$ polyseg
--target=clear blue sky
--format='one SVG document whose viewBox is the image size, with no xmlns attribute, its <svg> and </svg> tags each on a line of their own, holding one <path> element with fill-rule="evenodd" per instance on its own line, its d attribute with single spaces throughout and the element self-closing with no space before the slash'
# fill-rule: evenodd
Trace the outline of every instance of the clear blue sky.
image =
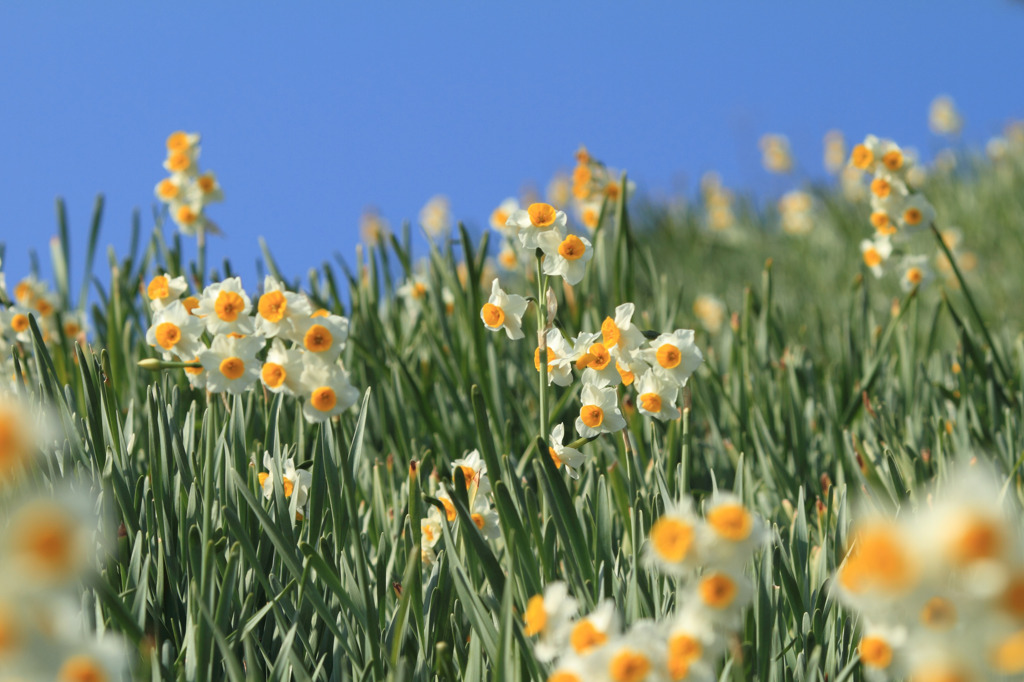
<svg viewBox="0 0 1024 682">
<path fill-rule="evenodd" d="M 25 275 L 30 247 L 48 261 L 48 240 L 55 232 L 53 200 L 65 196 L 79 259 L 95 193 L 108 197 L 101 245 L 126 251 L 131 210 L 140 206 L 147 231 L 167 135 L 178 128 L 203 134 L 202 167 L 217 171 L 227 199 L 207 211 L 227 235 L 211 241 L 211 263 L 229 257 L 253 290 L 258 235 L 266 236 L 285 273 L 298 277 L 337 250 L 352 262 L 362 208 L 375 204 L 394 226 L 415 216 L 434 193 L 448 194 L 457 217 L 480 229 L 494 206 L 532 179 L 541 189 L 556 169 L 570 170 L 574 148 L 584 142 L 599 159 L 630 172 L 642 191 L 661 195 L 689 187 L 705 170 L 719 169 L 729 187 L 789 189 L 761 171 L 756 141 L 765 132 L 787 133 L 806 172 L 821 177 L 821 137 L 830 128 L 841 128 L 850 140 L 874 132 L 927 152 L 938 144 L 926 127 L 927 105 L 940 93 L 952 94 L 966 119 L 965 140 L 981 144 L 1010 118 L 1024 116 L 1020 71 L 1024 61 L 1024 3 L 1004 0 L 901 2 L 870 0 L 854 3 L 632 2 L 400 3 L 303 3 L 262 7 L 234 2 L 116 4 L 22 2 L 0 4 L 0 125 L 5 143 L 0 162 L 0 241 L 6 242 L 8 280 Z M 81 264 L 73 261 L 72 283 L 80 280 Z"/>
</svg>

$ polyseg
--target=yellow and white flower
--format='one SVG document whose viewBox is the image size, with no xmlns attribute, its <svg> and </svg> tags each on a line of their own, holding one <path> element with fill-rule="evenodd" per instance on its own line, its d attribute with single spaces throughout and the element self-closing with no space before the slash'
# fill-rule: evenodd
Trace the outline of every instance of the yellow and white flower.
<svg viewBox="0 0 1024 682">
<path fill-rule="evenodd" d="M 681 387 L 685 385 L 688 379 L 703 361 L 703 356 L 694 341 L 694 330 L 688 330 L 678 329 L 670 333 L 663 333 L 651 342 L 648 348 L 643 351 L 644 357 L 655 371 Z"/>
<path fill-rule="evenodd" d="M 626 424 L 619 409 L 617 396 L 614 388 L 600 388 L 591 384 L 584 384 L 581 394 L 582 407 L 576 420 L 576 430 L 583 437 L 595 437 L 603 433 L 610 433 L 618 431 L 624 428 Z"/>
<path fill-rule="evenodd" d="M 264 347 L 264 338 L 257 336 L 239 336 L 217 335 L 212 342 L 210 348 L 199 351 L 197 355 L 199 361 L 207 372 L 207 389 L 212 393 L 220 393 L 225 391 L 235 394 L 243 393 L 259 379 L 261 363 L 255 357 Z"/>
<path fill-rule="evenodd" d="M 963 119 L 958 111 L 952 98 L 947 95 L 940 95 L 932 101 L 929 111 L 929 127 L 932 132 L 939 135 L 954 136 L 961 132 L 963 125 Z"/>
<path fill-rule="evenodd" d="M 268 500 L 272 498 L 276 479 L 275 471 L 280 471 L 282 488 L 285 497 L 290 499 L 294 494 L 296 497 L 296 504 L 298 508 L 303 508 L 308 500 L 308 496 L 312 481 L 312 475 L 310 471 L 296 468 L 293 458 L 289 457 L 282 460 L 272 456 L 269 451 L 265 451 L 263 462 L 265 472 L 259 473 L 258 478 L 264 497 Z"/>
<path fill-rule="evenodd" d="M 560 386 L 568 386 L 573 382 L 572 368 L 574 363 L 573 356 L 573 349 L 563 336 L 558 328 L 553 327 L 546 332 L 546 347 L 548 385 L 553 383 Z M 540 348 L 535 349 L 534 366 L 537 371 L 541 371 Z"/>
<path fill-rule="evenodd" d="M 569 595 L 566 583 L 559 581 L 548 583 L 543 593 L 529 598 L 523 617 L 524 623 L 523 632 L 528 637 L 538 636 L 534 651 L 538 660 L 546 662 L 554 659 L 564 650 L 571 628 L 571 622 L 577 611 L 577 601 Z"/>
<path fill-rule="evenodd" d="M 257 304 L 257 312 L 255 326 L 257 333 L 269 338 L 286 333 L 294 328 L 298 320 L 308 319 L 312 312 L 312 308 L 308 298 L 304 294 L 285 291 L 283 284 L 268 274 L 264 281 L 264 291 Z"/>
<path fill-rule="evenodd" d="M 252 334 L 255 329 L 253 318 L 249 313 L 252 307 L 251 300 L 242 287 L 241 278 L 233 277 L 207 286 L 200 297 L 199 306 L 193 313 L 204 321 L 207 330 L 213 335 L 233 333 L 247 335 Z"/>
<path fill-rule="evenodd" d="M 725 303 L 719 298 L 710 294 L 701 294 L 695 298 L 693 306 L 693 311 L 695 315 L 705 329 L 712 334 L 716 334 L 721 328 L 724 322 L 727 312 Z"/>
<path fill-rule="evenodd" d="M 512 213 L 506 223 L 509 228 L 515 228 L 523 248 L 528 249 L 534 249 L 539 247 L 538 237 L 541 233 L 550 232 L 557 234 L 561 238 L 566 232 L 567 219 L 565 212 L 556 210 L 552 205 L 544 203 L 533 203 L 525 210 L 520 209 Z"/>
<path fill-rule="evenodd" d="M 567 472 L 572 479 L 579 479 L 579 470 L 586 459 L 586 455 L 580 451 L 563 444 L 564 434 L 564 426 L 560 423 L 554 426 L 549 436 L 549 454 L 558 469 L 564 465 Z"/>
<path fill-rule="evenodd" d="M 8 515 L 6 527 L 0 537 L 0 553 L 6 568 L 15 574 L 6 577 L 16 579 L 21 586 L 55 587 L 72 583 L 81 578 L 84 572 L 93 567 L 97 545 L 96 531 L 100 523 L 91 500 L 83 493 L 66 490 L 52 497 L 37 497 L 26 500 Z"/>
<path fill-rule="evenodd" d="M 188 288 L 184 275 L 172 278 L 165 274 L 158 274 L 151 279 L 146 288 L 146 295 L 150 302 L 150 307 L 154 312 L 162 309 L 174 301 L 177 301 Z"/>
<path fill-rule="evenodd" d="M 892 252 L 892 246 L 890 240 L 886 237 L 876 237 L 873 239 L 865 239 L 860 242 L 860 248 L 864 264 L 872 273 L 877 278 L 881 277 L 883 273 L 883 266 L 890 256 Z"/>
<path fill-rule="evenodd" d="M 701 561 L 699 541 L 701 532 L 701 523 L 694 512 L 689 499 L 685 499 L 667 507 L 664 513 L 652 524 L 644 550 L 645 562 L 664 573 L 672 575 L 684 575 L 694 571 Z"/>
<path fill-rule="evenodd" d="M 149 345 L 160 349 L 162 352 L 172 354 L 183 360 L 191 360 L 203 347 L 200 338 L 203 332 L 204 326 L 202 321 L 188 312 L 180 300 L 176 300 L 157 311 L 147 332 L 146 340 Z"/>
<path fill-rule="evenodd" d="M 935 221 L 935 210 L 922 194 L 913 194 L 903 203 L 897 219 L 900 229 L 904 231 L 910 231 L 920 229 L 925 229 Z"/>
<path fill-rule="evenodd" d="M 340 357 L 348 337 L 348 320 L 343 317 L 329 314 L 313 317 L 295 318 L 292 329 L 284 337 L 294 342 L 306 352 L 311 354 L 323 364 L 332 364 Z"/>
<path fill-rule="evenodd" d="M 192 200 L 201 205 L 205 206 L 206 204 L 219 202 L 223 200 L 223 191 L 213 171 L 206 171 L 196 177 L 193 183 L 189 186 L 189 191 L 192 196 Z"/>
<path fill-rule="evenodd" d="M 600 648 L 619 635 L 620 627 L 619 619 L 614 601 L 604 598 L 593 612 L 574 621 L 571 625 L 568 637 L 570 646 L 573 653 L 578 656 L 584 656 Z"/>
<path fill-rule="evenodd" d="M 308 356 L 304 358 L 304 365 L 300 380 L 302 395 L 306 396 L 303 405 L 303 414 L 308 422 L 322 422 L 347 410 L 359 400 L 359 392 L 350 382 L 347 372 L 339 364 L 326 364 Z"/>
<path fill-rule="evenodd" d="M 474 449 L 461 458 L 452 461 L 453 478 L 454 481 L 454 470 L 458 469 L 462 471 L 466 486 L 472 499 L 475 495 L 485 495 L 489 493 L 491 488 L 487 474 L 487 467 L 478 450 Z"/>
<path fill-rule="evenodd" d="M 573 350 L 576 368 L 583 371 L 582 380 L 584 384 L 599 387 L 617 386 L 622 380 L 615 358 L 602 341 L 599 334 L 591 334 L 581 333 L 577 337 Z"/>
<path fill-rule="evenodd" d="M 303 358 L 305 353 L 299 348 L 286 348 L 280 338 L 274 340 L 260 371 L 260 379 L 266 389 L 273 393 L 282 392 L 286 394 L 295 396 L 299 395 L 301 388 L 301 377 L 304 366 Z"/>
<path fill-rule="evenodd" d="M 901 287 L 906 293 L 915 288 L 921 288 L 927 285 L 933 277 L 933 273 L 928 261 L 928 256 L 924 255 L 908 255 L 903 258 L 900 267 L 901 276 L 900 274 Z"/>
<path fill-rule="evenodd" d="M 746 508 L 738 497 L 730 493 L 716 493 L 712 498 L 705 512 L 705 518 L 707 534 L 703 539 L 704 548 L 702 552 L 705 562 L 734 567 L 737 571 L 741 571 L 743 567 L 757 549 L 763 545 L 767 539 L 767 529 L 759 516 Z"/>
<path fill-rule="evenodd" d="M 522 330 L 522 316 L 525 312 L 528 303 L 524 297 L 513 294 L 508 294 L 500 288 L 498 280 L 494 279 L 492 283 L 491 294 L 488 301 L 481 309 L 481 318 L 486 328 L 492 331 L 504 329 L 509 339 L 516 340 L 524 337 Z"/>
<path fill-rule="evenodd" d="M 537 236 L 537 243 L 544 253 L 542 270 L 545 274 L 553 276 L 561 276 L 569 285 L 576 285 L 582 280 L 586 272 L 586 264 L 592 259 L 594 254 L 591 242 L 584 237 L 569 234 L 563 238 L 556 231 L 540 232 Z"/>
<path fill-rule="evenodd" d="M 487 500 L 486 495 L 476 494 L 471 504 L 470 515 L 471 519 L 478 530 L 485 539 L 492 540 L 499 538 L 501 534 L 499 523 L 499 517 L 497 512 L 490 504 Z"/>
<path fill-rule="evenodd" d="M 430 237 L 435 238 L 448 234 L 451 229 L 451 214 L 449 201 L 447 197 L 442 195 L 435 195 L 424 205 L 419 214 L 419 222 Z"/>
<path fill-rule="evenodd" d="M 521 209 L 519 202 L 515 197 L 510 197 L 502 201 L 496 209 L 490 215 L 489 222 L 491 228 L 500 232 L 510 238 L 514 237 L 516 231 L 507 225 L 508 221 L 512 214 Z"/>
<path fill-rule="evenodd" d="M 793 161 L 788 138 L 779 134 L 764 134 L 758 142 L 762 152 L 762 164 L 767 171 L 782 174 L 789 173 L 793 167 Z"/>
<path fill-rule="evenodd" d="M 636 309 L 632 302 L 627 302 L 616 307 L 614 317 L 606 317 L 601 326 L 601 334 L 603 345 L 618 357 L 625 352 L 634 350 L 640 347 L 645 339 L 642 331 L 632 323 L 632 317 Z"/>
<path fill-rule="evenodd" d="M 824 137 L 824 165 L 827 172 L 834 175 L 840 173 L 846 161 L 846 154 L 845 139 L 843 133 L 839 130 L 829 130 Z"/>
<path fill-rule="evenodd" d="M 32 341 L 31 328 L 29 317 L 32 312 L 20 306 L 12 306 L 0 311 L 0 330 L 5 338 L 12 342 L 20 342 L 28 345 Z"/>
<path fill-rule="evenodd" d="M 677 681 L 710 682 L 716 679 L 714 667 L 715 662 L 725 648 L 723 638 L 716 636 L 715 624 L 704 616 L 699 609 L 686 605 L 677 614 L 669 626 L 666 641 L 667 655 L 666 662 L 670 680 Z"/>
<path fill-rule="evenodd" d="M 680 411 L 676 404 L 679 388 L 677 384 L 662 377 L 653 369 L 648 369 L 640 378 L 637 384 L 637 406 L 641 414 L 664 421 L 680 418 Z"/>
</svg>

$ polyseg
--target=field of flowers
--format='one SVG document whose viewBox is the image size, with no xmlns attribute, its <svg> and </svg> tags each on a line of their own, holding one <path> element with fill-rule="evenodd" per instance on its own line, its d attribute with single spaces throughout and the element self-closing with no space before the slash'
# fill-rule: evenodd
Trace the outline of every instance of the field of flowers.
<svg viewBox="0 0 1024 682">
<path fill-rule="evenodd" d="M 137 220 L 127 252 L 110 252 L 109 276 L 92 278 L 103 206 L 97 201 L 79 288 L 68 280 L 69 240 L 62 209 L 52 251 L 53 283 L 34 276 L 0 286 L 0 680 L 497 680 L 653 682 L 689 680 L 999 680 L 1024 674 L 1024 477 L 1024 344 L 1018 264 L 1024 260 L 1024 126 L 1015 125 L 982 154 L 958 147 L 926 167 L 892 140 L 870 136 L 848 150 L 838 132 L 825 139 L 826 160 L 837 182 L 793 190 L 768 207 L 729 191 L 711 174 L 692 203 L 636 200 L 632 183 L 581 147 L 572 174 L 554 178 L 546 196 L 501 201 L 482 235 L 451 223 L 443 197 L 431 201 L 418 218 L 426 237 L 418 255 L 410 225 L 393 234 L 379 216 L 366 215 L 356 261 L 317 264 L 305 281 L 280 271 L 265 247 L 262 281 L 242 281 L 227 262 L 212 269 L 205 259 L 215 227 L 207 207 L 225 198 L 215 174 L 198 169 L 199 135 L 174 132 L 155 194 L 161 208 L 151 234 Z M 784 136 L 763 138 L 764 167 L 789 178 L 794 164 Z M 197 262 L 184 262 L 186 239 L 197 244 Z"/>
</svg>

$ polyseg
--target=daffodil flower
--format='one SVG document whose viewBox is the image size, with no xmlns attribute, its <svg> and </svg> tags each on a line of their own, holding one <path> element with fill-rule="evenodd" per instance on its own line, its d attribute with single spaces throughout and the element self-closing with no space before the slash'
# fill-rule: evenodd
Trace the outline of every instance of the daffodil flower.
<svg viewBox="0 0 1024 682">
<path fill-rule="evenodd" d="M 287 334 L 287 338 L 293 341 L 306 352 L 313 355 L 324 364 L 333 364 L 340 356 L 348 337 L 348 319 L 335 315 L 322 315 L 320 316 L 295 319 L 293 329 Z"/>
<path fill-rule="evenodd" d="M 560 654 L 567 643 L 571 622 L 577 611 L 577 601 L 568 594 L 568 588 L 564 582 L 558 581 L 547 584 L 543 593 L 530 597 L 523 617 L 524 623 L 523 632 L 528 637 L 537 636 L 534 652 L 538 660 L 545 662 L 552 660 Z"/>
<path fill-rule="evenodd" d="M 481 318 L 486 328 L 492 331 L 504 329 L 509 339 L 516 340 L 524 337 L 522 330 L 522 316 L 525 312 L 528 304 L 525 298 L 521 296 L 504 292 L 500 287 L 499 283 L 496 278 L 492 283 L 491 294 L 488 301 L 481 309 Z"/>
<path fill-rule="evenodd" d="M 281 283 L 268 274 L 264 281 L 264 292 L 258 301 L 255 323 L 256 331 L 266 337 L 270 338 L 293 331 L 297 322 L 307 319 L 313 312 L 308 298 L 303 294 L 286 291 Z"/>
<path fill-rule="evenodd" d="M 306 397 L 302 407 L 304 416 L 308 422 L 322 422 L 345 411 L 359 400 L 359 391 L 351 385 L 346 371 L 339 364 L 326 364 L 313 357 L 306 356 L 300 382 L 302 394 Z"/>
<path fill-rule="evenodd" d="M 560 276 L 570 285 L 578 284 L 584 277 L 586 270 L 586 265 L 593 257 L 593 248 L 591 242 L 585 238 L 570 234 L 564 237 L 556 232 L 551 230 L 537 234 L 537 245 L 544 251 L 544 258 L 542 270 L 545 274 L 553 276 Z"/>
<path fill-rule="evenodd" d="M 212 393 L 229 392 L 235 394 L 242 393 L 256 382 L 260 375 L 260 363 L 255 356 L 264 348 L 265 340 L 258 336 L 239 336 L 218 335 L 213 340 L 209 349 L 201 350 L 196 357 L 207 372 L 207 389 Z"/>
<path fill-rule="evenodd" d="M 146 296 L 149 300 L 151 310 L 156 312 L 165 308 L 173 302 L 179 300 L 188 287 L 184 275 L 172 278 L 164 274 L 158 274 L 151 279 L 146 288 Z"/>
<path fill-rule="evenodd" d="M 200 339 L 204 326 L 202 321 L 189 313 L 180 300 L 176 300 L 163 307 L 154 315 L 152 324 L 147 331 L 146 340 L 148 344 L 159 349 L 163 352 L 172 354 L 182 360 L 188 361 L 195 357 L 203 347 Z"/>
<path fill-rule="evenodd" d="M 304 355 L 302 350 L 298 348 L 286 349 L 281 339 L 274 339 L 270 349 L 260 371 L 260 378 L 263 385 L 272 393 L 282 392 L 288 395 L 297 396 L 301 390 L 301 377 L 304 366 L 303 359 Z"/>
<path fill-rule="evenodd" d="M 861 240 L 860 249 L 864 263 L 876 278 L 882 277 L 883 271 L 883 266 L 891 254 L 892 250 L 892 245 L 888 238 L 877 237 L 874 239 Z"/>
<path fill-rule="evenodd" d="M 614 388 L 599 388 L 591 384 L 585 384 L 582 389 L 581 398 L 582 405 L 579 416 L 576 420 L 576 430 L 581 436 L 590 438 L 601 434 L 618 431 L 625 427 L 625 422 L 619 409 L 617 396 Z"/>
<path fill-rule="evenodd" d="M 648 348 L 644 350 L 643 355 L 655 371 L 681 387 L 685 385 L 689 377 L 700 365 L 703 361 L 703 356 L 695 344 L 693 330 L 678 329 L 673 332 L 661 334 L 651 342 Z"/>
<path fill-rule="evenodd" d="M 518 210 L 513 212 L 508 219 L 506 227 L 516 229 L 520 241 L 524 249 L 534 249 L 539 247 L 538 236 L 543 233 L 550 232 L 564 238 L 566 231 L 567 218 L 565 212 L 556 210 L 551 204 L 542 203 L 533 203 L 525 210 Z"/>
<path fill-rule="evenodd" d="M 563 445 L 564 435 L 564 427 L 560 422 L 552 430 L 549 436 L 549 454 L 558 469 L 564 465 L 567 472 L 572 479 L 579 479 L 579 470 L 586 459 L 586 455 L 577 449 Z"/>
<path fill-rule="evenodd" d="M 239 277 L 233 277 L 207 286 L 200 297 L 199 305 L 194 314 L 203 320 L 210 334 L 227 334 L 234 333 L 248 335 L 253 333 L 255 329 L 253 319 L 249 312 L 252 306 L 251 300 L 244 290 Z"/>
<path fill-rule="evenodd" d="M 901 274 L 900 279 L 902 291 L 908 292 L 915 288 L 921 288 L 927 285 L 933 277 L 933 273 L 928 263 L 928 256 L 924 255 L 908 255 L 903 258 L 900 266 Z"/>
<path fill-rule="evenodd" d="M 258 477 L 265 500 L 273 497 L 275 464 L 279 467 L 282 478 L 281 482 L 283 491 L 286 498 L 296 497 L 296 504 L 298 508 L 303 508 L 308 500 L 308 496 L 312 481 L 312 474 L 308 470 L 296 468 L 294 459 L 290 457 L 275 463 L 275 458 L 266 450 L 263 460 L 263 465 L 266 471 L 260 473 Z"/>
<path fill-rule="evenodd" d="M 642 414 L 664 421 L 680 418 L 680 411 L 676 405 L 676 401 L 679 389 L 678 385 L 661 377 L 652 369 L 648 369 L 641 377 L 637 384 L 637 407 Z"/>
<path fill-rule="evenodd" d="M 517 230 L 508 226 L 509 219 L 513 213 L 520 210 L 520 205 L 518 200 L 512 196 L 502 201 L 496 209 L 490 214 L 489 223 L 491 228 L 498 231 L 507 237 L 511 238 L 515 236 Z"/>
</svg>

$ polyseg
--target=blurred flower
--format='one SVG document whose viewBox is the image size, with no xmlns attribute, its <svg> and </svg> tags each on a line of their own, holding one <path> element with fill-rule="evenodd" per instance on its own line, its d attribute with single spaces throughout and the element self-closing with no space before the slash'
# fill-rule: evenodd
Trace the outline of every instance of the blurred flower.
<svg viewBox="0 0 1024 682">
<path fill-rule="evenodd" d="M 265 499 L 272 499 L 275 481 L 274 471 L 281 471 L 281 485 L 286 499 L 296 495 L 296 504 L 298 508 L 304 507 L 308 498 L 308 494 L 312 483 L 312 475 L 309 471 L 295 468 L 294 459 L 290 457 L 283 459 L 273 457 L 267 450 L 262 461 L 265 471 L 258 474 L 258 479 Z"/>
<path fill-rule="evenodd" d="M 785 233 L 793 235 L 804 235 L 810 232 L 814 226 L 813 199 L 809 193 L 801 191 L 792 191 L 783 195 L 778 204 L 781 220 L 781 227 Z"/>
<path fill-rule="evenodd" d="M 838 174 L 846 164 L 846 153 L 845 139 L 843 133 L 838 130 L 829 130 L 824 137 L 824 165 L 827 172 L 834 174 Z"/>
<path fill-rule="evenodd" d="M 790 172 L 793 167 L 793 161 L 787 136 L 776 134 L 767 134 L 762 136 L 759 142 L 759 146 L 762 152 L 762 164 L 766 170 L 772 173 L 785 174 Z"/>
<path fill-rule="evenodd" d="M 513 197 L 509 197 L 502 201 L 499 205 L 491 214 L 489 221 L 491 228 L 498 231 L 507 236 L 514 237 L 516 231 L 507 225 L 509 219 L 514 212 L 520 210 L 519 201 Z"/>
<path fill-rule="evenodd" d="M 524 624 L 523 632 L 527 637 L 538 636 L 535 646 L 535 653 L 539 661 L 549 661 L 555 658 L 564 648 L 569 635 L 571 621 L 577 610 L 576 600 L 569 596 L 566 584 L 559 581 L 548 583 L 543 593 L 530 598 L 523 616 Z"/>
<path fill-rule="evenodd" d="M 932 132 L 939 135 L 953 136 L 961 132 L 963 125 L 963 120 L 956 108 L 953 99 L 947 95 L 940 95 L 932 101 L 929 111 L 929 127 Z"/>
<path fill-rule="evenodd" d="M 447 197 L 442 195 L 435 195 L 424 205 L 419 214 L 419 220 L 429 237 L 435 238 L 447 235 L 451 229 L 451 217 L 449 201 Z"/>
<path fill-rule="evenodd" d="M 713 334 L 717 333 L 720 330 L 725 319 L 726 309 L 725 303 L 721 299 L 709 294 L 701 294 L 696 297 L 693 306 L 693 312 L 706 330 Z"/>
<path fill-rule="evenodd" d="M 363 211 L 359 222 L 361 238 L 366 245 L 371 246 L 383 243 L 390 236 L 390 229 L 387 220 L 382 217 L 376 209 L 371 207 Z"/>
</svg>

